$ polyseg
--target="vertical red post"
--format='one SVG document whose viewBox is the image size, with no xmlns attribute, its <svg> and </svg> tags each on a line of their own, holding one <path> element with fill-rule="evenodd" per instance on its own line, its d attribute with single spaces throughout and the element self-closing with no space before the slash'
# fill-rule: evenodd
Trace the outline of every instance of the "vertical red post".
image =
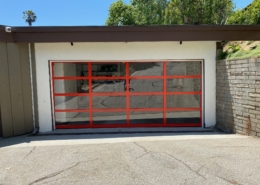
<svg viewBox="0 0 260 185">
<path fill-rule="evenodd" d="M 89 87 L 89 118 L 90 126 L 94 125 L 93 124 L 93 119 L 92 104 L 92 64 L 90 61 L 88 64 L 88 70 L 89 84 L 88 83 Z"/>
<path fill-rule="evenodd" d="M 54 63 L 51 63 L 51 67 L 52 77 L 52 88 L 53 96 L 53 100 L 54 110 L 55 108 L 55 100 L 54 93 L 55 95 L 54 88 Z"/>
<path fill-rule="evenodd" d="M 167 86 L 166 88 L 167 84 L 167 77 L 166 79 L 167 73 L 166 74 L 167 68 L 167 63 L 165 62 L 163 62 L 163 77 L 164 75 L 163 82 L 163 90 L 164 94 L 163 97 L 164 95 L 163 101 L 164 99 L 163 104 L 163 110 L 164 108 L 163 113 L 163 124 L 166 125 L 166 105 L 167 107 L 166 103 L 167 99 L 166 101 L 167 97 L 166 93 L 167 91 Z"/>
<path fill-rule="evenodd" d="M 130 125 L 130 111 L 129 113 L 130 105 L 130 96 L 129 91 L 130 87 L 128 86 L 130 86 L 129 73 L 129 62 L 126 62 L 126 90 L 125 88 L 126 92 L 125 90 L 126 94 L 126 115 L 127 125 Z"/>
<path fill-rule="evenodd" d="M 55 97 L 54 94 L 55 94 L 54 90 L 55 92 L 54 87 L 54 62 L 51 62 L 51 67 L 52 81 L 52 93 L 53 97 L 52 95 L 53 101 L 53 105 L 54 107 L 53 108 L 54 112 L 53 110 L 54 114 L 53 116 L 54 118 L 54 124 L 55 128 L 53 129 L 56 129 L 56 111 L 55 113 L 56 107 Z"/>
<path fill-rule="evenodd" d="M 200 63 L 201 67 L 200 65 L 201 70 L 200 75 L 201 75 L 200 82 L 200 119 L 201 127 L 203 125 L 202 120 L 202 109 L 203 111 L 202 106 L 202 97 L 203 99 L 202 90 L 202 85 L 203 87 L 202 81 L 202 77 L 203 67 L 202 69 L 203 66 L 201 61 Z"/>
</svg>

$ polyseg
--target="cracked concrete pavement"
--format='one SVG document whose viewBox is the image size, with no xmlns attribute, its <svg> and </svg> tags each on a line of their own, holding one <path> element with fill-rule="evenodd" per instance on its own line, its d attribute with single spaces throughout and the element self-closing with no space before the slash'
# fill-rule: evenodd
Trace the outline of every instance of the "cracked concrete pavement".
<svg viewBox="0 0 260 185">
<path fill-rule="evenodd" d="M 45 184 L 105 184 L 109 185 L 138 184 L 175 184 L 179 185 L 200 184 L 235 185 L 242 184 L 257 185 L 260 181 L 260 139 L 251 137 L 238 135 L 228 135 L 216 132 L 210 133 L 194 133 L 148 134 L 82 135 L 44 136 L 23 136 L 6 139 L 0 139 L 0 184 L 7 185 L 11 185 L 28 184 L 32 185 Z"/>
</svg>

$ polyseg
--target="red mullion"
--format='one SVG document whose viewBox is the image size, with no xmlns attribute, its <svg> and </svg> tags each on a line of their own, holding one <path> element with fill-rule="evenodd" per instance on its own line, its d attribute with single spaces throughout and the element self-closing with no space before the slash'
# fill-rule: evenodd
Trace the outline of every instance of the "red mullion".
<svg viewBox="0 0 260 185">
<path fill-rule="evenodd" d="M 72 125 L 56 125 L 56 128 L 59 129 L 65 129 L 82 128 L 117 128 L 122 127 L 120 128 L 135 127 L 199 127 L 201 126 L 200 123 L 178 123 L 174 124 L 166 124 L 168 125 L 160 124 L 136 124 L 133 126 L 134 125 L 118 124 L 100 125 L 88 125 L 84 124 Z"/>
<path fill-rule="evenodd" d="M 90 112 L 90 110 L 86 109 L 57 109 L 59 110 L 55 110 L 55 112 Z"/>
<path fill-rule="evenodd" d="M 202 74 L 203 70 L 202 66 L 203 68 L 202 62 L 200 62 L 201 66 L 201 71 L 200 86 L 200 94 L 201 92 L 200 97 L 200 109 L 201 107 L 200 114 L 200 119 L 201 127 L 203 125 L 202 120 L 202 96 L 203 98 L 202 91 Z"/>
<path fill-rule="evenodd" d="M 187 94 L 185 95 L 190 94 L 201 94 L 201 92 L 166 92 L 167 95 L 182 95 Z"/>
<path fill-rule="evenodd" d="M 192 94 L 201 94 L 201 92 L 130 92 L 128 93 L 127 91 L 122 93 L 121 92 L 117 93 L 112 92 L 111 94 L 111 92 L 105 93 L 97 93 L 93 92 L 92 95 L 95 96 L 124 96 L 128 94 L 130 95 L 128 96 L 137 96 L 154 95 L 165 95 L 163 94 L 170 95 L 175 95 Z"/>
<path fill-rule="evenodd" d="M 119 93 L 121 92 L 117 93 L 113 93 L 115 92 L 111 93 L 100 93 L 92 92 L 92 96 L 126 96 L 126 93 L 125 92 Z"/>
<path fill-rule="evenodd" d="M 104 109 L 92 109 L 92 112 L 126 112 L 126 109 L 119 109 L 115 108 L 115 109 L 110 108 L 106 108 Z"/>
<path fill-rule="evenodd" d="M 182 76 L 184 75 L 176 76 L 178 75 L 174 76 L 167 76 L 167 79 L 178 78 L 201 78 L 201 75 L 190 75 Z"/>
<path fill-rule="evenodd" d="M 163 108 L 130 108 L 129 111 L 144 112 L 145 112 L 148 111 L 146 112 L 153 111 L 161 111 L 161 112 L 165 109 Z"/>
<path fill-rule="evenodd" d="M 58 96 L 90 96 L 89 93 L 55 93 L 54 95 L 55 97 Z"/>
<path fill-rule="evenodd" d="M 135 111 L 139 112 L 146 111 L 164 111 L 164 108 L 129 108 L 129 111 Z M 124 112 L 127 110 L 125 109 L 113 109 L 109 108 L 105 109 L 93 109 L 92 107 L 92 112 Z M 195 111 L 195 110 L 199 111 L 202 109 L 200 108 L 166 108 L 167 111 Z M 88 112 L 91 110 L 85 109 L 58 109 L 60 110 L 55 110 L 55 112 Z"/>
<path fill-rule="evenodd" d="M 167 111 L 199 111 L 202 109 L 200 108 L 166 108 Z"/>
<path fill-rule="evenodd" d="M 56 129 L 56 123 L 55 125 L 56 121 L 56 113 L 55 115 L 56 107 L 55 98 L 54 93 L 55 95 L 54 88 L 54 78 L 53 80 L 54 76 L 54 64 L 56 63 L 51 63 L 51 67 L 52 79 L 52 89 L 53 97 L 52 95 L 53 103 L 54 108 L 53 106 L 54 114 L 53 116 L 54 120 L 53 119 L 54 123 L 53 122 L 54 126 L 54 129 Z"/>
<path fill-rule="evenodd" d="M 89 118 L 90 126 L 94 125 L 93 124 L 93 119 L 92 104 L 92 64 L 90 61 L 88 64 L 88 69 L 89 85 Z"/>
<path fill-rule="evenodd" d="M 138 79 L 136 80 L 141 79 L 164 79 L 164 76 L 129 76 L 129 79 L 133 80 L 131 79 Z"/>
<path fill-rule="evenodd" d="M 118 62 L 106 60 L 105 62 L 103 61 L 98 61 L 92 62 L 94 61 L 90 61 L 92 65 L 93 64 L 115 64 L 124 63 L 126 62 L 118 61 Z"/>
<path fill-rule="evenodd" d="M 76 80 L 89 79 L 89 77 L 82 77 L 68 76 L 67 77 L 65 76 L 63 77 L 53 77 L 54 80 Z"/>
<path fill-rule="evenodd" d="M 129 79 L 164 79 L 164 76 L 130 76 Z M 182 75 L 178 76 L 177 75 L 175 76 L 169 76 L 165 77 L 168 79 L 177 78 L 201 78 L 201 75 L 192 75 L 180 76 Z"/>
<path fill-rule="evenodd" d="M 54 76 L 54 63 L 51 63 L 51 67 L 52 77 L 52 91 L 54 96 L 55 96 L 54 93 L 55 95 L 54 88 L 54 78 L 53 80 Z M 53 96 L 53 100 L 54 110 L 56 106 L 55 104 L 55 100 Z"/>
<path fill-rule="evenodd" d="M 129 95 L 132 96 L 138 96 L 153 95 L 164 95 L 164 92 L 130 92 Z"/>
<path fill-rule="evenodd" d="M 125 80 L 127 78 L 125 77 L 119 77 L 121 76 L 115 77 L 104 76 L 101 76 L 97 77 L 92 77 L 93 80 L 123 80 L 121 79 Z"/>
<path fill-rule="evenodd" d="M 120 92 L 116 93 L 112 92 L 104 93 L 98 93 L 92 92 L 92 96 L 126 96 L 127 94 L 127 92 Z M 165 93 L 163 92 L 131 92 L 130 91 L 129 96 L 137 96 L 154 95 L 164 95 Z M 54 96 L 90 96 L 90 93 L 55 93 Z M 201 92 L 166 92 L 166 96 L 167 95 L 175 95 L 192 94 L 201 94 Z"/>
<path fill-rule="evenodd" d="M 167 77 L 166 79 L 167 73 L 166 75 L 167 69 L 167 63 L 165 62 L 163 62 L 163 78 L 164 76 L 163 83 L 163 87 L 164 91 L 163 89 L 164 96 L 163 101 L 164 99 L 163 106 L 164 109 L 163 114 L 163 124 L 166 125 L 166 118 L 167 114 L 166 113 L 167 105 L 166 101 L 167 103 L 166 97 L 167 99 L 167 93 L 166 95 L 167 91 Z"/>
<path fill-rule="evenodd" d="M 130 84 L 129 73 L 129 62 L 124 63 L 127 65 L 125 65 L 126 69 L 126 117 L 127 125 L 130 125 L 130 109 L 129 111 L 130 107 L 130 101 L 129 88 Z"/>
<path fill-rule="evenodd" d="M 170 111 L 197 111 L 195 110 L 199 111 L 202 109 L 200 108 L 165 108 L 167 109 L 161 108 L 131 108 L 128 110 L 133 111 L 140 111 L 138 112 L 145 111 L 165 111 L 163 110 Z"/>
<path fill-rule="evenodd" d="M 74 64 L 78 64 L 83 63 L 83 64 L 87 63 L 83 61 L 82 62 L 72 61 L 65 60 L 67 61 L 58 61 L 52 62 L 56 64 L 57 62 L 57 64 L 64 63 Z"/>
</svg>

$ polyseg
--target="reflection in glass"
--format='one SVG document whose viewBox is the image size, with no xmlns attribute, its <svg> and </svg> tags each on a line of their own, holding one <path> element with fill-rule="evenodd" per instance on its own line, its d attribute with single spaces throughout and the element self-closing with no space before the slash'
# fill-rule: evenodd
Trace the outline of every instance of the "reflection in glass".
<svg viewBox="0 0 260 185">
<path fill-rule="evenodd" d="M 55 108 L 56 110 L 60 110 L 65 109 L 63 110 L 70 109 L 88 109 L 89 107 L 89 97 L 87 96 L 56 96 L 55 99 Z"/>
<path fill-rule="evenodd" d="M 199 108 L 200 106 L 200 96 L 198 95 L 190 94 L 188 95 L 167 95 L 167 103 L 166 101 L 167 108 Z"/>
<path fill-rule="evenodd" d="M 103 64 L 96 63 L 92 63 L 92 76 L 109 76 L 107 77 L 125 76 L 125 72 L 126 66 L 125 68 L 125 63 L 101 63 Z"/>
<path fill-rule="evenodd" d="M 163 96 L 148 95 L 146 96 L 130 96 L 130 108 L 163 108 Z"/>
<path fill-rule="evenodd" d="M 149 112 L 143 111 L 144 112 L 137 111 L 133 111 L 131 112 L 130 113 L 130 124 L 163 124 L 163 112 L 159 111 L 153 111 Z"/>
<path fill-rule="evenodd" d="M 168 62 L 167 65 L 167 76 L 184 75 L 201 75 L 201 62 L 195 61 L 192 61 L 188 62 Z"/>
<path fill-rule="evenodd" d="M 162 92 L 163 90 L 163 80 L 161 79 L 141 79 L 135 80 L 136 79 L 132 80 L 131 79 L 130 84 L 131 92 Z"/>
<path fill-rule="evenodd" d="M 95 93 L 110 92 L 124 92 L 125 90 L 125 81 L 123 80 L 93 80 L 92 83 L 92 91 L 93 93 L 97 92 Z"/>
<path fill-rule="evenodd" d="M 88 93 L 89 91 L 89 85 L 88 80 L 54 80 L 54 93 Z"/>
<path fill-rule="evenodd" d="M 93 112 L 93 124 L 97 125 L 108 124 L 126 124 L 126 112 Z"/>
<path fill-rule="evenodd" d="M 169 124 L 175 124 L 182 123 L 186 124 L 193 123 L 200 123 L 200 111 L 167 111 L 166 116 L 166 123 Z"/>
<path fill-rule="evenodd" d="M 88 63 L 70 63 L 66 62 L 64 63 L 54 63 L 54 76 L 57 77 L 65 77 L 69 76 L 74 77 L 79 77 L 88 76 Z"/>
<path fill-rule="evenodd" d="M 200 90 L 200 79 L 196 79 L 184 78 L 185 79 L 179 78 L 175 78 L 171 79 L 167 79 L 167 92 L 199 92 Z"/>
<path fill-rule="evenodd" d="M 162 76 L 163 74 L 163 63 L 161 62 L 147 62 L 143 63 L 137 62 L 139 63 L 129 63 L 129 72 L 130 76 Z"/>
<path fill-rule="evenodd" d="M 89 113 L 87 112 L 56 112 L 55 115 L 56 124 L 89 124 Z"/>
<path fill-rule="evenodd" d="M 93 107 L 94 109 L 103 108 L 108 108 L 106 109 L 113 108 L 124 108 L 125 110 L 126 106 L 126 97 L 124 96 L 93 96 L 92 99 Z"/>
</svg>

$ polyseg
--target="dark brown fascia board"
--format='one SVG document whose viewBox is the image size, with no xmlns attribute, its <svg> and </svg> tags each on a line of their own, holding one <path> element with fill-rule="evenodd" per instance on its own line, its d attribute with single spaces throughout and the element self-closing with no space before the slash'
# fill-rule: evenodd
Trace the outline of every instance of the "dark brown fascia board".
<svg viewBox="0 0 260 185">
<path fill-rule="evenodd" d="M 11 42 L 36 42 L 34 43 L 43 42 L 135 42 L 142 41 L 140 42 L 149 41 L 221 41 L 225 40 L 229 41 L 244 40 L 260 40 L 260 25 L 175 25 L 171 26 L 52 26 L 12 27 L 12 33 L 5 33 L 5 26 L 0 26 L 0 41 Z"/>
</svg>

